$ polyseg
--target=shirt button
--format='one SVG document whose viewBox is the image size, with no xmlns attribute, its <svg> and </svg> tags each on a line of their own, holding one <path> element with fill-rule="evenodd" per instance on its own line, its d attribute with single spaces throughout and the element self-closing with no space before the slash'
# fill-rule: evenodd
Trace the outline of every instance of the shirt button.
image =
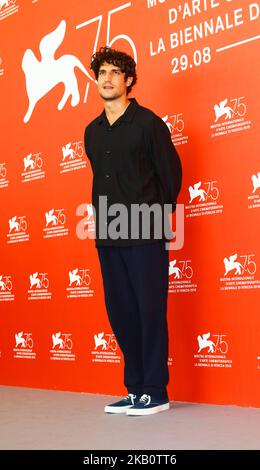
<svg viewBox="0 0 260 470">
<path fill-rule="evenodd" d="M 108 178 L 111 176 L 108 174 L 105 175 L 107 179 Z"/>
<path fill-rule="evenodd" d="M 111 153 L 110 149 L 109 151 L 108 149 L 106 152 L 107 155 L 110 155 Z"/>
</svg>

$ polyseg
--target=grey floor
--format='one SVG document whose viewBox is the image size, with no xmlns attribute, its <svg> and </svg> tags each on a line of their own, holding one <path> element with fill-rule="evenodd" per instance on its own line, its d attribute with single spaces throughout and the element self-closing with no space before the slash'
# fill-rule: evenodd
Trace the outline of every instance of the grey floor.
<svg viewBox="0 0 260 470">
<path fill-rule="evenodd" d="M 172 402 L 170 410 L 152 416 L 140 417 L 132 417 L 124 415 L 110 415 L 103 412 L 104 405 L 114 400 L 112 396 L 97 395 L 0 386 L 0 450 L 49 450 L 78 449 L 91 450 L 108 449 L 112 450 L 129 449 L 172 449 L 176 450 L 185 449 L 195 450 L 200 449 L 206 450 L 237 449 L 260 449 L 260 409 L 225 406 Z"/>
</svg>

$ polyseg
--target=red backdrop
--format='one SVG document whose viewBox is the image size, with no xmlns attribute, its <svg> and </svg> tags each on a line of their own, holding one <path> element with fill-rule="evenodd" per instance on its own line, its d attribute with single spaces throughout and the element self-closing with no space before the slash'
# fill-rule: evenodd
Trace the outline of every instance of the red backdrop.
<svg viewBox="0 0 260 470">
<path fill-rule="evenodd" d="M 1 95 L 0 228 L 1 261 L 0 266 L 0 364 L 2 384 L 119 395 L 125 393 L 123 383 L 123 359 L 106 317 L 101 274 L 94 240 L 85 237 L 93 228 L 91 209 L 92 170 L 83 148 L 84 127 L 104 109 L 89 64 L 92 53 L 101 46 L 107 44 L 132 54 L 137 60 L 138 82 L 131 93 L 142 105 L 154 110 L 167 124 L 183 164 L 184 178 L 179 203 L 184 204 L 184 243 L 181 249 L 170 252 L 168 317 L 170 338 L 170 398 L 183 401 L 260 406 L 260 327 L 259 310 L 260 262 L 259 242 L 260 166 L 257 139 L 259 131 L 259 4 L 255 1 L 223 1 L 179 2 L 154 0 L 99 0 L 70 2 L 43 0 L 0 0 L 0 91 Z"/>
</svg>

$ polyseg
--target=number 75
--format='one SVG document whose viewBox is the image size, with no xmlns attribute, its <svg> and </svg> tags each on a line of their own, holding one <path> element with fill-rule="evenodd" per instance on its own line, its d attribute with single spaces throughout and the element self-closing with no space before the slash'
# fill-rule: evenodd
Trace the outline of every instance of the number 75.
<svg viewBox="0 0 260 470">
<path fill-rule="evenodd" d="M 129 2 L 108 12 L 107 21 L 107 26 L 106 45 L 110 47 L 119 39 L 125 39 L 130 45 L 133 51 L 134 60 L 137 64 L 137 53 L 135 45 L 133 41 L 129 36 L 124 34 L 120 34 L 112 38 L 110 36 L 111 24 L 111 20 L 112 14 L 116 13 L 122 10 L 131 6 L 131 2 Z M 98 15 L 98 16 L 84 22 L 76 26 L 76 30 L 82 28 L 96 21 L 98 23 L 96 36 L 94 44 L 93 52 L 94 54 L 97 49 L 98 42 L 99 40 L 101 27 L 103 15 Z"/>
</svg>

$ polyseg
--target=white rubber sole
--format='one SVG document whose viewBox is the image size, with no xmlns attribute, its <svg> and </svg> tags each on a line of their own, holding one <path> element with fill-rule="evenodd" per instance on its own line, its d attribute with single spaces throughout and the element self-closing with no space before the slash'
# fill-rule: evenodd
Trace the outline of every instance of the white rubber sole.
<svg viewBox="0 0 260 470">
<path fill-rule="evenodd" d="M 141 409 L 129 408 L 126 412 L 127 415 L 132 416 L 141 416 L 155 414 L 162 411 L 168 410 L 170 407 L 170 403 L 168 403 L 152 408 L 145 408 Z"/>
<path fill-rule="evenodd" d="M 132 405 L 121 407 L 116 407 L 108 405 L 106 406 L 105 406 L 104 410 L 106 413 L 121 414 L 126 413 Z"/>
</svg>

